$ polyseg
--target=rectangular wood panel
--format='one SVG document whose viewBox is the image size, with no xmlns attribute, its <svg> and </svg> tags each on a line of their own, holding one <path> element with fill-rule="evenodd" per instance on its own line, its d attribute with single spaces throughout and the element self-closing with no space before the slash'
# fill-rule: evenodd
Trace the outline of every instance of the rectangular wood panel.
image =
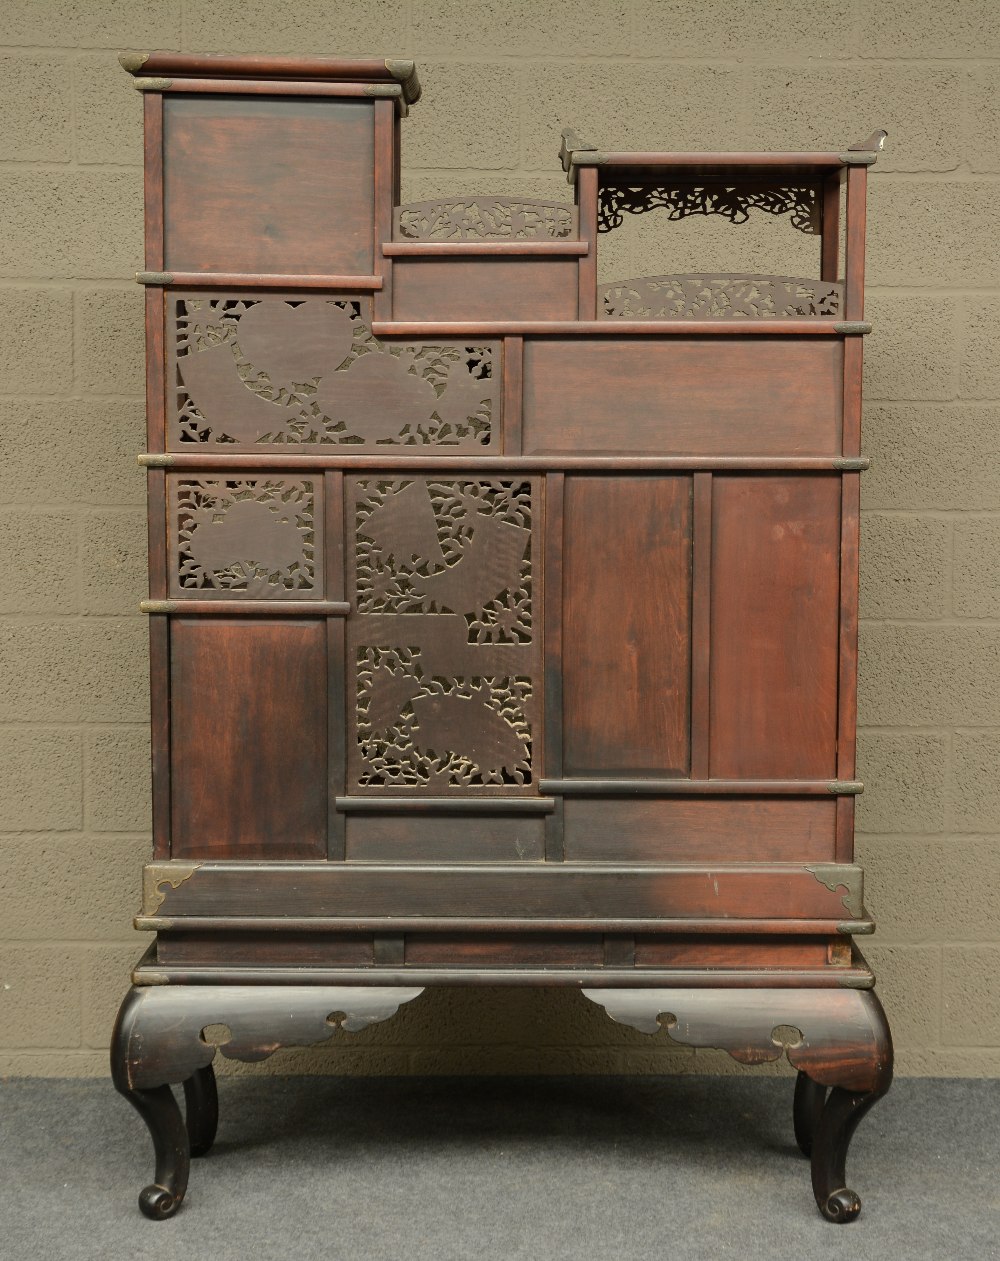
<svg viewBox="0 0 1000 1261">
<path fill-rule="evenodd" d="M 172 623 L 171 713 L 172 809 L 172 856 L 179 857 L 319 859 L 326 856 L 327 800 L 326 628 L 323 620 L 190 618 L 178 617 Z"/>
<path fill-rule="evenodd" d="M 835 775 L 837 723 L 840 511 L 841 491 L 839 476 L 717 476 L 714 480 L 711 640 L 711 703 L 710 762 L 712 777 L 817 778 Z"/>
<path fill-rule="evenodd" d="M 411 817 L 394 813 L 348 818 L 346 829 L 346 853 L 349 860 L 416 862 L 463 862 L 539 860 L 543 857 L 545 823 L 542 817 L 523 817 L 500 818 L 479 815 L 427 817 Z"/>
<path fill-rule="evenodd" d="M 832 455 L 839 454 L 843 389 L 843 346 L 839 340 L 761 336 L 743 340 L 735 337 L 584 339 L 540 338 L 524 342 L 523 444 L 525 453 L 617 454 L 622 453 L 730 455 Z"/>
<path fill-rule="evenodd" d="M 577 314 L 578 260 L 572 257 L 553 259 L 532 258 L 516 260 L 498 258 L 452 259 L 423 259 L 397 258 L 393 260 L 393 315 L 395 320 L 482 320 L 575 319 Z"/>
<path fill-rule="evenodd" d="M 372 103 L 314 98 L 168 94 L 163 106 L 165 266 L 168 270 L 242 273 L 358 275 L 371 273 L 373 261 L 374 129 Z"/>
<path fill-rule="evenodd" d="M 564 804 L 566 860 L 666 863 L 756 861 L 831 862 L 834 858 L 836 800 L 819 798 L 756 799 L 748 797 L 695 797 L 665 800 L 656 798 L 630 799 L 567 798 Z"/>
<path fill-rule="evenodd" d="M 566 775 L 607 774 L 686 774 L 689 764 L 691 573 L 691 478 L 675 476 L 567 477 L 565 484 L 563 581 L 563 770 Z"/>
</svg>

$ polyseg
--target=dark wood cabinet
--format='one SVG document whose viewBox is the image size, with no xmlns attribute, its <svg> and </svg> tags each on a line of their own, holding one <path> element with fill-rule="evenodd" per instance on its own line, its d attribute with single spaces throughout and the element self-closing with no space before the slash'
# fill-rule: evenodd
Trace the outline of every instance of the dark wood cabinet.
<svg viewBox="0 0 1000 1261">
<path fill-rule="evenodd" d="M 853 851 L 858 536 L 865 184 L 883 134 L 838 154 L 605 154 L 564 132 L 561 156 L 573 204 L 485 196 L 399 205 L 400 122 L 420 92 L 411 62 L 157 54 L 122 59 L 145 95 L 146 293 L 149 517 L 154 839 L 137 926 L 157 933 L 119 1015 L 111 1054 L 115 1083 L 149 1123 L 157 1174 L 140 1198 L 147 1216 L 170 1216 L 184 1197 L 190 1156 L 210 1148 L 215 1126 L 214 1054 L 251 1059 L 385 1019 L 431 984 L 575 985 L 617 1020 L 756 1064 L 786 1055 L 799 1072 L 793 1120 L 825 1216 L 849 1221 L 860 1202 L 845 1186 L 844 1161 L 853 1127 L 891 1081 L 890 1035 L 854 936 L 872 931 Z M 643 213 L 660 215 L 665 233 L 684 217 L 772 215 L 815 241 L 816 277 L 714 272 L 596 283 L 601 236 Z M 170 1085 L 185 1090 L 186 1128 Z"/>
</svg>

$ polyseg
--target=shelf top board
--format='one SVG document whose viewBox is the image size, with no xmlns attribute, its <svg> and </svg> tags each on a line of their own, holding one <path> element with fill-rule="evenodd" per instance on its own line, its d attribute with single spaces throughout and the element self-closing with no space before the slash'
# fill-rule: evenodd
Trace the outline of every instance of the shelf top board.
<svg viewBox="0 0 1000 1261">
<path fill-rule="evenodd" d="M 410 105 L 419 100 L 421 89 L 414 61 L 402 58 L 345 58 L 303 55 L 280 55 L 184 53 L 166 50 L 121 53 L 119 60 L 124 69 L 136 76 L 168 76 L 195 79 L 281 80 L 313 81 L 320 83 L 372 83 L 399 84 L 405 104 Z"/>
</svg>

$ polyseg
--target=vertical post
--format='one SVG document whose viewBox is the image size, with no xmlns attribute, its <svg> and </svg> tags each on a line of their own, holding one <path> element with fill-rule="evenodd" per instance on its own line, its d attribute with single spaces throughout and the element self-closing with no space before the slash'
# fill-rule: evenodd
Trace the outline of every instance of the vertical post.
<svg viewBox="0 0 1000 1261">
<path fill-rule="evenodd" d="M 821 243 L 821 279 L 825 281 L 838 281 L 840 233 L 840 194 L 842 179 L 840 171 L 833 175 L 827 176 L 823 183 L 823 197 Z"/>
<path fill-rule="evenodd" d="M 578 273 L 578 318 L 582 320 L 595 320 L 597 315 L 597 233 L 599 173 L 596 166 L 577 166 L 576 170 L 576 197 L 578 212 L 580 240 L 588 242 L 588 253 L 580 258 Z"/>
<path fill-rule="evenodd" d="M 523 337 L 505 337 L 503 341 L 502 450 L 504 455 L 518 456 L 522 454 L 522 389 L 523 367 Z"/>
<path fill-rule="evenodd" d="M 551 473 L 544 478 L 544 563 L 542 579 L 543 604 L 544 691 L 543 704 L 544 748 L 544 775 L 550 778 L 561 778 L 563 771 L 563 736 L 562 653 L 564 508 L 565 478 L 563 473 Z M 545 858 L 549 861 L 560 861 L 564 858 L 563 839 L 563 797 L 557 796 L 554 811 L 545 818 Z"/>
<path fill-rule="evenodd" d="M 692 574 L 690 741 L 690 775 L 692 779 L 708 779 L 710 765 L 710 674 L 712 509 L 713 476 L 710 471 L 693 475 Z"/>
<path fill-rule="evenodd" d="M 346 707 L 347 675 L 345 618 L 338 616 L 327 616 L 328 751 L 328 819 L 327 860 L 343 860 L 346 856 L 346 817 L 335 808 L 336 797 L 346 793 Z M 325 566 L 324 598 L 328 600 L 344 600 L 345 586 L 344 542 L 346 533 L 344 477 L 341 471 L 328 471 L 323 475 L 324 495 L 324 517 L 323 521 Z"/>
<path fill-rule="evenodd" d="M 846 248 L 845 271 L 846 276 L 845 319 L 849 321 L 863 320 L 864 306 L 864 261 L 865 249 L 867 166 L 850 166 L 847 175 L 846 222 Z"/>
<path fill-rule="evenodd" d="M 391 260 L 384 257 L 382 250 L 383 243 L 392 240 L 395 205 L 398 199 L 398 126 L 394 99 L 375 99 L 374 104 L 374 239 L 373 272 L 383 276 L 383 287 L 374 293 L 374 315 L 376 320 L 390 320 L 392 316 Z"/>
</svg>

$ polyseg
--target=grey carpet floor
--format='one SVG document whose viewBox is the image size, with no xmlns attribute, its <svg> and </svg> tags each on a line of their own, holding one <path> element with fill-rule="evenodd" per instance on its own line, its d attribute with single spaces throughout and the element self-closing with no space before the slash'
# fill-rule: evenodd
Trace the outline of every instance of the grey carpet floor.
<svg viewBox="0 0 1000 1261">
<path fill-rule="evenodd" d="M 221 1121 L 216 1149 L 193 1166 L 188 1198 L 176 1218 L 157 1224 L 139 1216 L 135 1195 L 152 1174 L 151 1147 L 141 1120 L 105 1081 L 13 1080 L 0 1083 L 0 1255 L 7 1261 L 78 1261 L 82 1258 L 239 1261 L 261 1258 L 388 1259 L 394 1261 L 599 1259 L 838 1258 L 914 1261 L 924 1258 L 1000 1258 L 1000 1081 L 900 1080 L 861 1125 L 852 1147 L 848 1180 L 865 1201 L 861 1219 L 842 1228 L 823 1222 L 812 1203 L 807 1164 L 793 1144 L 790 1116 L 792 1080 L 733 1078 L 338 1079 L 334 1078 L 225 1079 L 220 1083 Z"/>
</svg>

